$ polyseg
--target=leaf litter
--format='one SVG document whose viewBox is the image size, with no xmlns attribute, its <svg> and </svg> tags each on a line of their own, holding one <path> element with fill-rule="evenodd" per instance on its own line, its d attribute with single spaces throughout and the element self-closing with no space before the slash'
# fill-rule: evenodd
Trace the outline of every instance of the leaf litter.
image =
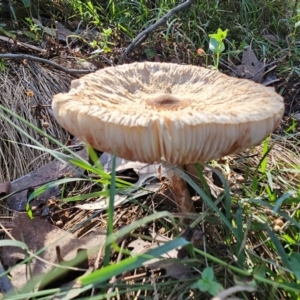
<svg viewBox="0 0 300 300">
<path fill-rule="evenodd" d="M 178 280 L 187 280 L 193 278 L 197 276 L 194 268 L 190 264 L 184 263 L 185 259 L 188 263 L 189 255 L 185 248 L 178 248 L 167 252 L 161 255 L 161 258 L 151 259 L 142 265 L 151 270 L 163 269 L 166 271 L 166 275 Z M 150 230 L 149 233 L 152 238 L 152 242 L 139 238 L 135 240 L 128 244 L 128 248 L 131 249 L 131 254 L 135 255 L 144 253 L 151 249 L 157 248 L 159 246 L 173 239 L 152 230 Z M 199 245 L 199 241 L 202 239 L 203 235 L 199 230 L 193 230 L 189 229 L 181 235 L 185 236 L 192 231 L 191 242 L 194 246 Z"/>
<path fill-rule="evenodd" d="M 128 201 L 144 196 L 149 194 L 158 192 L 161 188 L 161 183 L 159 180 L 159 172 L 165 173 L 165 168 L 159 164 L 149 164 L 137 162 L 130 161 L 117 157 L 116 158 L 116 176 L 121 177 L 127 174 L 125 173 L 131 172 L 131 178 L 132 178 L 132 171 L 134 174 L 133 178 L 136 178 L 135 182 L 133 187 L 125 190 L 122 194 L 115 194 L 114 205 L 116 207 L 123 204 Z M 101 197 L 93 202 L 76 205 L 77 208 L 89 210 L 98 210 L 102 211 L 107 209 L 108 201 L 108 197 Z M 111 173 L 112 167 L 113 156 L 107 153 L 103 153 L 100 158 L 101 163 L 105 172 Z M 127 180 L 130 176 L 125 176 Z"/>
<path fill-rule="evenodd" d="M 39 218 L 30 221 L 28 217 L 24 214 L 19 214 L 13 219 L 14 227 L 12 231 L 14 238 L 27 243 L 30 250 L 34 252 L 42 248 L 55 240 L 62 234 L 66 234 L 66 232 L 58 228 Z M 68 261 L 71 257 L 76 257 L 77 250 L 86 247 L 88 250 L 92 246 L 86 246 L 87 242 L 73 237 L 77 237 L 71 234 L 65 241 L 68 244 L 73 244 L 71 253 L 67 253 L 67 248 L 59 241 L 53 244 L 52 248 L 47 246 L 51 254 L 48 254 L 46 250 L 43 258 L 50 262 L 48 264 L 40 263 L 39 260 L 33 259 L 32 265 L 33 275 L 51 270 L 54 264 L 58 263 L 57 246 L 62 249 L 61 254 L 64 260 Z M 188 265 L 176 262 L 176 260 L 185 258 L 180 256 L 181 251 L 178 249 L 167 253 L 159 260 L 148 262 L 145 267 L 152 270 L 161 269 L 165 269 L 167 275 L 177 279 L 188 278 L 194 274 L 193 269 Z M 126 176 L 126 172 L 134 170 L 137 177 L 133 180 L 137 181 L 134 186 L 137 192 L 139 187 L 144 186 L 147 181 L 161 178 L 162 173 L 166 171 L 159 172 L 159 165 L 152 166 L 135 162 L 130 162 L 117 158 L 117 173 Z M 138 238 L 130 242 L 128 246 L 132 251 L 132 255 L 143 253 L 146 249 L 154 248 L 169 240 L 169 238 L 157 232 L 150 231 L 152 242 Z M 18 248 L 12 249 L 4 246 L 3 251 L 5 264 L 9 266 L 14 266 L 18 261 L 23 260 L 26 256 L 24 252 Z M 88 232 L 94 232 L 94 236 L 91 240 L 96 239 L 96 244 L 103 244 L 105 237 L 105 233 L 102 227 L 95 229 L 100 224 L 96 222 L 93 228 L 87 229 L 79 234 L 81 237 L 85 235 L 89 238 Z M 28 279 L 25 266 L 20 266 L 20 269 L 16 268 L 14 275 L 16 279 L 16 283 L 22 285 Z M 230 162 L 231 175 L 228 178 L 229 181 L 233 178 L 238 166 L 240 169 L 243 165 L 241 163 L 232 165 L 232 162 L 243 159 L 243 154 L 229 158 Z M 100 160 L 103 164 L 105 171 L 110 173 L 111 167 L 112 156 L 104 153 Z M 284 158 L 287 160 L 286 164 L 289 165 L 289 154 L 285 157 L 278 143 L 270 153 L 271 157 L 279 155 L 281 159 Z M 247 159 L 248 163 L 252 159 L 254 160 L 253 165 L 257 165 L 260 156 L 253 156 Z M 215 185 L 211 174 L 206 171 L 207 175 L 211 178 L 211 186 Z M 97 203 L 95 210 L 104 210 L 106 206 L 100 207 Z M 103 231 L 99 242 L 99 236 L 97 232 L 99 229 Z M 159 182 L 156 187 L 156 193 L 163 183 Z M 273 164 L 279 157 L 270 160 L 268 163 Z M 73 226 L 78 224 L 78 219 L 74 218 Z M 96 252 L 92 258 L 88 258 L 90 262 L 95 260 Z M 218 162 L 220 165 L 224 164 L 223 160 Z M 295 179 L 294 177 L 299 175 L 294 174 L 292 183 Z M 82 211 L 83 218 L 86 218 L 84 212 Z M 115 203 L 116 208 L 121 203 Z M 25 281 L 21 281 L 21 277 L 25 278 Z M 116 209 L 117 214 L 121 212 Z M 128 195 L 121 195 L 127 198 Z M 220 196 L 219 191 L 216 196 Z M 269 167 L 274 168 L 271 164 Z M 37 232 L 36 228 L 40 228 Z M 247 153 L 244 154 L 247 158 Z"/>
<path fill-rule="evenodd" d="M 31 275 L 27 271 L 29 266 L 17 264 L 28 256 L 22 249 L 14 247 L 3 247 L 3 260 L 6 266 L 12 268 L 11 274 L 13 287 L 22 288 L 30 278 L 42 274 L 48 274 L 46 278 L 42 281 L 41 285 L 48 288 L 55 286 L 55 282 L 49 283 L 47 278 L 58 277 L 62 283 L 61 275 L 59 275 L 60 268 L 55 267 L 59 263 L 69 266 L 75 262 L 79 253 L 82 254 L 81 249 L 89 249 L 88 254 L 88 265 L 91 266 L 95 261 L 101 247 L 105 240 L 105 231 L 103 227 L 98 227 L 99 223 L 95 223 L 95 227 L 90 229 L 86 228 L 80 234 L 77 230 L 78 239 L 75 235 L 61 229 L 36 216 L 32 221 L 25 213 L 15 213 L 12 224 L 12 230 L 11 234 L 14 239 L 25 242 L 32 254 L 45 247 L 44 251 L 38 255 L 42 260 L 34 257 L 30 262 Z M 158 164 L 150 165 L 137 162 L 132 162 L 117 158 L 117 164 L 116 173 L 121 176 L 126 176 L 127 172 L 134 172 L 135 183 L 133 187 L 130 191 L 130 195 L 120 195 L 123 204 L 126 197 L 133 198 L 132 194 L 137 193 L 136 198 L 146 195 L 138 193 L 141 187 L 145 188 L 147 195 L 158 192 L 162 187 L 161 176 L 167 171 Z M 178 253 L 180 253 L 180 249 L 163 254 L 164 261 L 153 261 L 146 264 L 146 267 L 152 269 L 162 268 L 166 270 L 167 275 L 177 279 L 190 278 L 194 275 L 192 268 L 177 261 L 166 261 L 166 259 L 178 259 Z M 112 156 L 105 153 L 99 158 L 106 173 L 111 171 Z M 152 237 L 155 242 L 151 247 L 156 247 L 170 240 L 160 234 L 152 235 Z M 41 170 L 50 177 L 57 173 L 52 171 L 51 162 L 40 169 L 36 170 L 36 175 L 40 174 Z M 137 254 L 137 244 L 149 245 L 141 239 L 136 239 L 127 246 L 135 249 L 131 254 Z M 108 207 L 99 205 L 96 200 L 96 204 L 92 209 L 100 212 Z M 64 278 L 63 282 L 70 279 L 69 273 L 64 273 Z M 85 209 L 85 205 L 91 205 L 89 204 L 76 205 L 77 208 Z M 115 208 L 121 204 L 116 201 Z M 75 220 L 74 225 L 79 224 Z M 90 249 L 95 250 L 91 254 Z M 39 228 L 38 232 L 34 228 Z M 99 246 L 95 248 L 95 244 Z M 71 275 L 75 276 L 71 271 Z"/>
<path fill-rule="evenodd" d="M 0 187 L 5 185 L 5 184 L 9 186 L 8 192 L 6 194 L 12 194 L 7 197 L 6 200 L 9 208 L 16 211 L 24 211 L 28 196 L 28 190 L 42 185 L 66 176 L 67 175 L 70 177 L 82 177 L 82 170 L 79 169 L 64 162 L 56 160 L 50 162 L 9 183 L 3 183 Z M 47 190 L 39 196 L 39 199 L 32 202 L 32 205 L 38 205 L 46 202 L 49 198 L 53 197 L 58 196 L 61 192 L 59 187 L 54 187 Z M 78 155 L 87 160 L 87 154 L 85 150 L 82 150 L 77 152 Z"/>
<path fill-rule="evenodd" d="M 16 247 L 8 246 L 2 248 L 2 259 L 5 266 L 11 269 L 10 273 L 12 277 L 11 283 L 14 287 L 19 289 L 25 286 L 32 277 L 39 278 L 39 282 L 44 279 L 42 286 L 51 286 L 48 279 L 49 275 L 53 281 L 52 275 L 59 276 L 59 271 L 64 271 L 60 278 L 59 286 L 64 282 L 70 278 L 69 274 L 80 271 L 83 273 L 87 271 L 89 267 L 92 267 L 100 251 L 101 258 L 101 250 L 105 242 L 106 232 L 101 228 L 91 231 L 81 238 L 77 238 L 76 235 L 61 229 L 38 217 L 30 219 L 26 213 L 15 213 L 12 222 L 12 231 L 6 238 L 12 237 L 15 240 L 25 242 L 31 253 L 27 253 L 23 249 Z M 31 257 L 30 261 L 26 264 L 19 264 L 29 256 Z M 42 274 L 47 274 L 48 278 L 42 279 Z M 68 268 L 61 269 L 58 265 L 62 265 Z M 42 248 L 44 250 L 39 253 Z"/>
<path fill-rule="evenodd" d="M 255 82 L 260 83 L 266 86 L 274 83 L 280 80 L 276 75 L 271 72 L 276 66 L 274 61 L 268 64 L 264 61 L 259 61 L 251 47 L 252 46 L 248 46 L 248 47 L 244 49 L 242 56 L 242 65 L 233 66 L 232 68 L 235 73 L 231 75 L 237 75 L 243 78 L 249 79 Z"/>
<path fill-rule="evenodd" d="M 27 253 L 20 248 L 8 246 L 3 248 L 3 260 L 6 266 L 12 269 L 11 273 L 12 277 L 12 283 L 14 287 L 20 288 L 26 284 L 30 278 L 43 274 L 48 274 L 46 278 L 42 280 L 41 287 L 54 287 L 57 281 L 51 283 L 47 278 L 58 277 L 62 283 L 61 275 L 58 272 L 62 270 L 56 266 L 58 263 L 69 266 L 75 262 L 79 253 L 82 254 L 81 249 L 88 249 L 88 265 L 90 266 L 96 261 L 96 257 L 105 240 L 105 231 L 103 227 L 90 229 L 86 228 L 80 232 L 80 240 L 74 235 L 53 225 L 39 217 L 35 217 L 32 221 L 25 213 L 19 213 L 15 212 L 12 223 L 11 237 L 16 240 L 23 241 L 28 247 L 31 253 Z M 135 162 L 128 161 L 117 158 L 117 174 L 121 177 L 132 171 L 136 174 L 134 187 L 124 195 L 120 195 L 122 202 L 115 201 L 115 207 L 123 203 L 126 198 L 140 197 L 146 195 L 157 192 L 161 187 L 160 176 L 160 172 L 164 173 L 165 171 L 159 164 L 151 165 Z M 16 186 L 22 186 L 27 194 L 27 187 L 56 179 L 57 176 L 66 174 L 68 169 L 65 165 L 57 161 L 54 161 L 11 183 L 12 189 Z M 15 207 L 23 207 L 26 202 L 27 198 L 25 194 L 20 193 L 19 198 L 10 198 L 9 204 Z M 111 169 L 112 156 L 105 153 L 100 157 L 100 161 L 103 165 L 105 171 L 109 173 Z M 77 205 L 76 207 L 82 209 L 88 208 L 99 212 L 107 208 L 105 205 L 97 203 L 92 208 L 87 204 Z M 30 261 L 29 265 L 19 264 L 19 262 L 24 260 L 29 255 L 34 255 Z M 63 283 L 70 278 L 69 273 L 65 272 Z M 44 195 L 45 199 L 49 196 L 53 196 L 53 191 L 49 191 L 50 194 Z M 44 251 L 37 255 L 32 254 L 44 248 Z M 141 186 L 145 189 L 143 193 L 138 193 Z M 32 270 L 28 274 L 28 266 Z M 81 155 L 85 155 L 83 149 Z M 38 232 L 35 228 L 39 228 Z"/>
<path fill-rule="evenodd" d="M 30 221 L 27 216 L 22 218 L 15 217 L 13 223 L 15 224 L 12 233 L 15 239 L 26 242 L 31 252 L 35 252 L 45 246 L 51 251 L 50 255 L 46 250 L 43 257 L 49 264 L 33 259 L 31 265 L 33 272 L 33 276 L 41 272 L 49 272 L 58 261 L 57 246 L 62 250 L 60 255 L 67 264 L 75 259 L 77 254 L 78 249 L 92 249 L 82 237 L 87 237 L 87 240 L 95 241 L 98 247 L 93 256 L 88 256 L 88 263 L 89 267 L 94 263 L 99 250 L 105 239 L 105 230 L 106 224 L 101 221 L 102 217 L 97 221 L 90 223 L 89 227 L 83 226 L 82 230 L 70 235 L 69 240 L 74 240 L 75 236 L 74 247 L 70 253 L 65 253 L 64 243 L 58 242 L 53 244 L 52 248 L 48 246 L 48 242 L 65 234 L 68 227 L 71 229 L 77 226 L 80 220 L 76 218 L 81 216 L 83 220 L 88 220 L 87 215 L 81 208 L 71 221 L 64 226 L 65 230 L 60 229 L 39 218 Z M 180 280 L 189 279 L 195 276 L 195 270 L 188 264 L 183 263 L 184 259 L 188 257 L 184 251 L 178 249 L 169 252 L 162 256 L 161 260 L 151 261 L 144 265 L 147 269 L 154 270 L 165 270 L 167 276 Z M 139 187 L 147 185 L 147 181 L 156 179 L 158 184 L 154 190 L 156 193 L 163 183 L 160 180 L 165 170 L 159 170 L 160 165 L 152 166 L 135 162 L 130 162 L 117 158 L 117 173 L 121 176 L 127 176 L 127 172 L 131 173 L 134 170 L 135 192 Z M 12 249 L 4 246 L 3 251 L 5 264 L 16 269 L 11 273 L 13 276 L 13 284 L 18 287 L 25 284 L 28 279 L 28 273 L 24 264 L 15 268 L 16 263 L 25 258 L 27 254 L 18 248 Z M 260 147 L 256 147 L 259 155 L 251 155 L 247 152 L 234 156 L 228 158 L 228 160 L 220 160 L 218 163 L 221 169 L 229 164 L 230 170 L 227 177 L 229 182 L 234 178 L 237 171 L 243 167 L 243 157 L 248 157 L 246 166 L 253 164 L 253 166 L 257 165 L 260 158 Z M 156 230 L 149 233 L 153 242 L 146 241 L 141 238 L 137 238 L 128 244 L 128 248 L 132 249 L 133 255 L 142 253 L 149 249 L 157 247 L 172 238 L 161 234 Z M 276 161 L 284 159 L 287 167 L 292 163 L 290 160 L 291 155 L 286 150 L 282 151 L 287 145 L 286 140 L 282 146 L 277 142 L 270 153 L 269 168 L 273 169 Z M 101 161 L 106 172 L 111 172 L 111 166 L 112 156 L 105 153 Z M 119 209 L 117 208 L 120 204 L 116 203 L 116 216 L 119 215 L 122 219 L 123 213 L 128 214 L 125 201 L 123 203 L 124 207 Z M 216 232 L 209 232 L 215 228 L 207 228 L 205 234 L 213 236 L 216 241 L 221 237 L 217 238 Z M 210 187 L 215 186 L 216 183 L 212 175 L 205 170 L 206 174 L 210 179 Z M 296 183 L 295 178 L 299 174 L 294 174 L 287 169 L 286 174 L 291 174 L 290 182 Z M 215 196 L 219 196 L 223 189 L 219 189 Z M 38 233 L 33 228 L 42 228 Z M 94 238 L 89 238 L 89 234 L 93 234 Z M 68 273 L 65 278 L 70 281 Z M 139 214 L 133 213 L 137 219 Z M 26 223 L 34 221 L 38 224 Z M 189 169 L 190 175 L 193 175 L 191 169 Z M 127 224 L 133 221 L 129 218 Z M 106 208 L 98 208 L 100 211 Z M 89 212 L 97 211 L 97 208 Z M 98 229 L 101 233 L 99 238 Z M 280 182 L 276 181 L 274 183 L 280 184 Z M 197 245 L 198 249 L 203 247 Z M 17 227 L 20 231 L 15 231 Z M 71 272 L 72 277 L 75 274 Z M 79 240 L 76 236 L 80 236 Z M 20 280 L 23 276 L 24 280 Z"/>
</svg>

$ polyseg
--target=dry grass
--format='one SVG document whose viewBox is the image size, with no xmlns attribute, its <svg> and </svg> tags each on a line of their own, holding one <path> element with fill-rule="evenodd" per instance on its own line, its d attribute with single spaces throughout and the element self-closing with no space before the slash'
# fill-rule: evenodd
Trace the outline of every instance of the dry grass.
<svg viewBox="0 0 300 300">
<path fill-rule="evenodd" d="M 31 61 L 24 62 L 10 61 L 6 66 L 5 70 L 0 73 L 0 87 L 1 91 L 0 98 L 0 103 L 29 122 L 42 129 L 56 139 L 65 142 L 68 140 L 68 134 L 58 126 L 51 112 L 52 95 L 62 92 L 68 91 L 71 78 L 63 73 L 53 70 Z M 34 144 L 20 132 L 19 132 L 4 120 L 0 120 L 1 135 L 0 144 L 0 181 L 11 181 L 23 175 L 48 162 L 51 158 L 40 151 L 28 147 L 27 145 Z M 14 123 L 46 147 L 50 148 L 55 147 L 46 139 L 42 137 L 35 131 L 19 120 L 13 119 Z"/>
</svg>

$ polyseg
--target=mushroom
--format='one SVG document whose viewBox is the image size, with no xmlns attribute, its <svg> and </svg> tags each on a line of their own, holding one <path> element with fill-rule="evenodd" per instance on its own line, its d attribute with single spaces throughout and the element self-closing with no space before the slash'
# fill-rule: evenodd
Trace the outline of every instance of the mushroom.
<svg viewBox="0 0 300 300">
<path fill-rule="evenodd" d="M 195 66 L 166 63 L 143 62 L 105 68 L 72 81 L 70 93 L 54 95 L 52 106 L 54 114 L 58 122 L 67 130 L 80 139 L 98 150 L 114 154 L 125 159 L 149 163 L 160 162 L 180 166 L 219 158 L 259 144 L 262 140 L 278 127 L 284 111 L 283 98 L 272 89 L 248 80 L 230 77 L 216 71 Z M 183 212 L 194 212 L 194 207 L 185 181 L 171 169 L 167 175 L 179 210 Z"/>
</svg>

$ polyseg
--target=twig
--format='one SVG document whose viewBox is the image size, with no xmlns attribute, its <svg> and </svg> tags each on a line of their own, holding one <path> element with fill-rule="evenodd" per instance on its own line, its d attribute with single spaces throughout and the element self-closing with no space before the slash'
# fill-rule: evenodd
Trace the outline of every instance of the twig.
<svg viewBox="0 0 300 300">
<path fill-rule="evenodd" d="M 137 36 L 124 51 L 119 60 L 118 64 L 122 63 L 125 57 L 131 51 L 135 48 L 139 46 L 149 35 L 151 33 L 164 23 L 166 23 L 169 18 L 181 10 L 189 6 L 193 3 L 194 0 L 188 0 L 178 5 L 178 6 L 172 9 L 160 19 L 155 23 L 137 35 Z"/>
<path fill-rule="evenodd" d="M 14 45 L 19 46 L 36 51 L 45 54 L 47 51 L 36 46 L 32 45 L 17 41 L 13 38 L 6 37 L 4 36 L 0 36 L 0 40 L 7 42 Z"/>
<path fill-rule="evenodd" d="M 233 68 L 230 67 L 229 64 L 221 59 L 220 59 L 219 63 L 221 63 L 219 64 L 225 67 L 234 73 L 239 76 L 241 76 L 241 74 L 233 69 Z"/>
<path fill-rule="evenodd" d="M 0 59 L 24 59 L 36 61 L 38 62 L 47 64 L 52 66 L 59 70 L 71 75 L 73 74 L 77 75 L 78 74 L 88 74 L 94 71 L 89 70 L 84 70 L 68 69 L 50 60 L 45 59 L 38 57 L 30 55 L 22 54 L 14 54 L 8 53 L 10 54 L 0 54 Z"/>
</svg>

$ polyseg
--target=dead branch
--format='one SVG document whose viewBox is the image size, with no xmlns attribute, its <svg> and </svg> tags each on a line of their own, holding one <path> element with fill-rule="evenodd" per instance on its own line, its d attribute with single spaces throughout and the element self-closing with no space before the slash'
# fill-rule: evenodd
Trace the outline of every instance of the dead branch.
<svg viewBox="0 0 300 300">
<path fill-rule="evenodd" d="M 148 38 L 149 34 L 151 33 L 164 23 L 166 23 L 169 18 L 178 12 L 189 6 L 193 3 L 194 0 L 188 0 L 178 5 L 178 6 L 172 9 L 160 19 L 155 23 L 137 35 L 137 36 L 124 51 L 119 60 L 118 64 L 122 63 L 125 57 L 131 51 L 135 48 L 139 46 L 144 40 Z"/>
<path fill-rule="evenodd" d="M 8 53 L 10 54 L 0 54 L 0 59 L 20 59 L 31 60 L 42 63 L 50 65 L 59 70 L 71 75 L 84 74 L 88 74 L 94 71 L 89 70 L 82 70 L 72 69 L 68 69 L 50 60 L 45 59 L 38 57 L 30 55 L 22 54 L 14 54 Z"/>
<path fill-rule="evenodd" d="M 15 40 L 15 39 L 3 36 L 0 36 L 0 40 L 7 42 L 14 45 L 29 49 L 45 54 L 47 51 L 36 46 L 21 42 Z"/>
</svg>

